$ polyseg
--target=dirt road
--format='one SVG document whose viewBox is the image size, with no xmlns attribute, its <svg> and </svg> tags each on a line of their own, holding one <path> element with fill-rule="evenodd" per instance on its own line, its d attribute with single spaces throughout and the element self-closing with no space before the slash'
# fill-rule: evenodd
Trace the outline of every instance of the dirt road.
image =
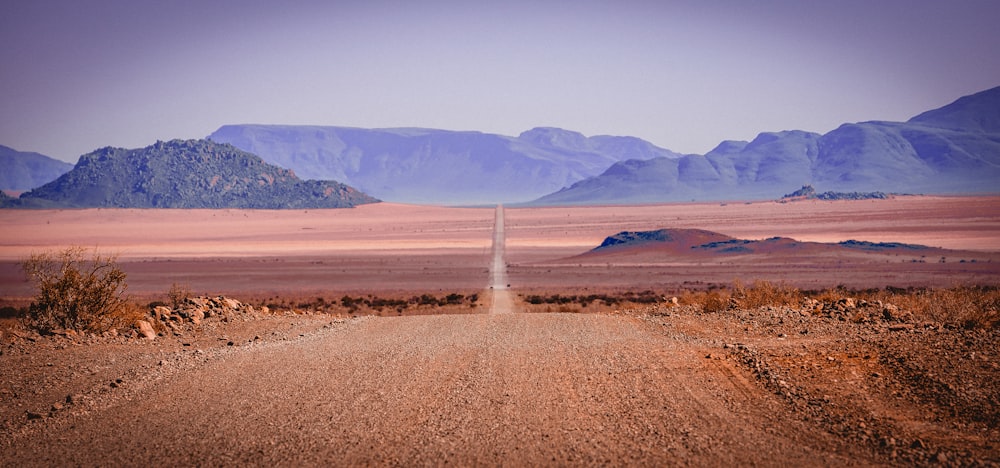
<svg viewBox="0 0 1000 468">
<path fill-rule="evenodd" d="M 575 465 L 582 464 L 647 465 L 835 465 L 872 464 L 869 452 L 787 411 L 787 402 L 758 384 L 732 360 L 718 359 L 720 330 L 698 330 L 702 321 L 694 320 L 682 331 L 624 315 L 499 313 L 515 308 L 503 277 L 503 210 L 497 209 L 493 269 L 493 314 L 355 318 L 280 341 L 253 341 L 201 351 L 188 348 L 155 366 L 140 368 L 141 374 L 101 393 L 107 397 L 82 410 L 44 419 L 2 442 L 2 465 L 355 465 Z"/>
<path fill-rule="evenodd" d="M 705 360 L 706 346 L 661 335 L 635 319 L 602 315 L 536 314 L 487 314 L 362 319 L 289 342 L 260 346 L 251 345 L 207 357 L 194 368 L 169 375 L 152 374 L 121 391 L 122 397 L 103 408 L 75 418 L 53 419 L 41 434 L 21 440 L 3 455 L 5 464 L 82 465 L 301 464 L 567 464 L 592 463 L 729 465 L 734 464 L 844 465 L 859 461 L 826 434 L 816 433 L 799 421 L 782 418 L 781 402 L 757 388 L 724 361 Z"/>
</svg>

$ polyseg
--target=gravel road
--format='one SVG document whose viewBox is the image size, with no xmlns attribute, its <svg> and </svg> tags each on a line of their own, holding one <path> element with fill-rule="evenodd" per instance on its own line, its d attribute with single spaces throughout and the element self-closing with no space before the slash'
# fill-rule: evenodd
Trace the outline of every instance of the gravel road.
<svg viewBox="0 0 1000 468">
<path fill-rule="evenodd" d="M 620 315 L 499 313 L 511 311 L 514 303 L 503 277 L 503 212 L 498 208 L 492 314 L 357 318 L 284 341 L 240 344 L 208 352 L 175 369 L 162 365 L 115 390 L 114 396 L 87 411 L 43 421 L 29 434 L 4 445 L 3 465 L 358 465 L 576 465 L 580 464 L 647 465 L 846 465 L 871 463 L 864 453 L 783 410 L 785 403 L 753 382 L 730 361 L 710 358 L 717 346 L 635 318 Z"/>
<path fill-rule="evenodd" d="M 291 341 L 258 346 L 250 345 L 208 357 L 193 368 L 139 382 L 106 407 L 75 417 L 54 419 L 38 434 L 17 442 L 3 458 L 10 465 L 171 465 L 430 464 L 548 464 L 843 465 L 859 461 L 831 438 L 790 417 L 782 418 L 782 403 L 746 380 L 726 361 L 705 359 L 708 348 L 665 336 L 646 323 L 622 316 L 561 314 L 482 314 L 359 319 Z"/>
</svg>

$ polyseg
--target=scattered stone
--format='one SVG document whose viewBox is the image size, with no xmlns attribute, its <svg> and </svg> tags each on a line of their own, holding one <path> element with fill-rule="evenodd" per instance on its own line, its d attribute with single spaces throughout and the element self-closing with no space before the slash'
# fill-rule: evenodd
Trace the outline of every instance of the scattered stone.
<svg viewBox="0 0 1000 468">
<path fill-rule="evenodd" d="M 153 317 L 157 320 L 163 321 L 166 320 L 170 320 L 171 316 L 171 311 L 168 307 L 162 306 L 156 306 L 153 311 Z"/>
<path fill-rule="evenodd" d="M 154 340 L 156 337 L 156 333 L 151 323 L 145 320 L 139 320 L 137 323 L 137 327 L 144 338 L 150 340 Z"/>
</svg>

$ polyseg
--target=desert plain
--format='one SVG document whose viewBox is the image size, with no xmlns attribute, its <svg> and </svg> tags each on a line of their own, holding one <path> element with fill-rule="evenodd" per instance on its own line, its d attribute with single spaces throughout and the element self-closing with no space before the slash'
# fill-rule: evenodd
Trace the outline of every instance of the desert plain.
<svg viewBox="0 0 1000 468">
<path fill-rule="evenodd" d="M 975 295 L 1000 284 L 1000 197 L 904 196 L 886 200 L 700 203 L 632 206 L 541 208 L 502 207 L 454 208 L 381 203 L 342 210 L 1 210 L 0 305 L 23 306 L 34 294 L 17 263 L 32 253 L 77 245 L 117 254 L 136 301 L 163 301 L 171 284 L 184 283 L 197 296 L 234 298 L 244 304 L 195 321 L 167 317 L 152 340 L 130 329 L 97 335 L 65 333 L 40 337 L 6 320 L 0 342 L 0 465 L 357 465 L 751 465 L 774 466 L 917 465 L 996 466 L 1000 461 L 1000 358 L 994 309 L 966 311 L 984 323 L 910 313 L 906 305 L 849 296 L 863 289 L 980 286 Z M 643 248 L 612 256 L 584 255 L 614 233 L 663 229 L 705 229 L 741 239 L 791 238 L 803 242 L 864 241 L 929 245 L 935 254 L 894 250 L 835 256 L 824 250 L 793 250 L 761 256 L 692 254 L 679 258 Z M 763 280 L 806 291 L 841 287 L 837 296 L 817 294 L 789 304 L 711 308 L 696 300 L 735 281 Z M 329 307 L 343 297 L 409 297 L 460 294 L 465 302 L 374 314 Z M 654 302 L 528 305 L 526 295 L 623 294 L 653 290 Z"/>
<path fill-rule="evenodd" d="M 828 287 L 941 286 L 995 282 L 1000 272 L 1000 240 L 1000 198 L 909 196 L 887 200 L 711 203 L 559 208 L 506 208 L 505 257 L 514 289 L 650 288 L 669 289 L 761 279 L 815 289 Z M 463 290 L 476 291 L 487 287 L 495 208 L 457 208 L 381 203 L 340 210 L 163 210 L 103 209 L 59 210 L 2 210 L 0 218 L 6 234 L 0 245 L 0 282 L 4 298 L 29 298 L 33 291 L 16 264 L 32 253 L 78 245 L 117 255 L 129 277 L 130 293 L 149 298 L 165 292 L 174 282 L 187 283 L 197 293 L 250 296 Z M 678 261 L 654 257 L 612 261 L 571 259 L 600 245 L 605 238 L 621 231 L 655 230 L 665 228 L 697 228 L 745 239 L 787 237 L 800 241 L 835 242 L 850 240 L 918 244 L 958 251 L 956 257 L 919 259 L 921 255 L 873 257 L 866 260 L 774 257 L 768 261 L 712 258 Z"/>
</svg>

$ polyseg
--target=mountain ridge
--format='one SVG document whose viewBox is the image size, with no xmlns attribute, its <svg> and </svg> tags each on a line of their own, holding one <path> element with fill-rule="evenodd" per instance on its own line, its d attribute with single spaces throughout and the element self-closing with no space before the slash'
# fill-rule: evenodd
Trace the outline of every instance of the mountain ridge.
<svg viewBox="0 0 1000 468">
<path fill-rule="evenodd" d="M 774 199 L 800 186 L 811 185 L 838 192 L 973 193 L 997 193 L 1000 186 L 1000 87 L 957 99 L 949 105 L 919 114 L 906 122 L 874 121 L 844 124 L 824 135 L 797 130 L 760 133 L 752 142 L 724 141 L 704 156 L 690 155 L 675 159 L 656 158 L 616 163 L 600 175 L 585 179 L 528 203 L 535 205 L 648 203 L 699 200 Z"/>
<path fill-rule="evenodd" d="M 385 200 L 413 203 L 472 204 L 530 200 L 588 176 L 598 174 L 616 161 L 639 157 L 677 157 L 681 155 L 634 137 L 597 136 L 587 137 L 577 132 L 550 127 L 535 127 L 515 137 L 472 131 L 455 131 L 420 128 L 368 129 L 349 127 L 241 124 L 222 126 L 207 139 L 231 144 L 246 151 L 257 154 L 270 163 L 293 169 L 304 177 L 329 178 L 342 181 Z"/>
<path fill-rule="evenodd" d="M 28 190 L 40 186 L 53 180 L 72 169 L 73 165 L 39 153 L 33 152 L 19 151 L 6 146 L 0 145 L 0 167 L 5 168 L 0 174 L 0 190 L 19 191 Z"/>
</svg>

